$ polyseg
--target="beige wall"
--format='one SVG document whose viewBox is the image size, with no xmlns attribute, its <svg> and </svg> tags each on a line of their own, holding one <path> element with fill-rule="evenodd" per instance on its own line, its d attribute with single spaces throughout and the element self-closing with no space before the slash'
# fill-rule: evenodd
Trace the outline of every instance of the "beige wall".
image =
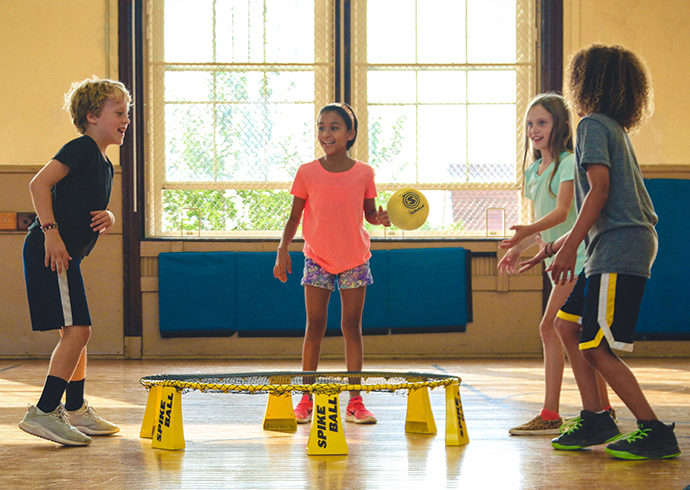
<svg viewBox="0 0 690 490">
<path fill-rule="evenodd" d="M 123 335 L 123 291 L 122 230 L 120 221 L 116 221 L 110 233 L 100 237 L 97 246 L 81 264 L 94 326 L 89 344 L 89 354 L 104 356 L 120 356 L 124 354 Z M 33 333 L 30 326 L 21 255 L 25 232 L 12 232 L 0 232 L 0 277 L 2 281 L 0 292 L 0 327 L 2 334 L 0 344 L 0 356 L 23 357 L 37 355 L 48 356 L 57 343 L 57 333 Z M 0 210 L 30 211 L 32 206 L 27 184 L 41 166 L 14 165 L 8 166 L 0 165 Z M 119 166 L 115 176 L 110 208 L 117 217 L 121 215 L 121 183 Z"/>
<path fill-rule="evenodd" d="M 117 77 L 117 0 L 0 0 L 0 89 L 3 105 L 0 121 L 0 211 L 33 211 L 28 189 L 29 180 L 66 142 L 78 135 L 67 113 L 62 110 L 63 97 L 72 82 L 96 75 L 102 77 Z M 102 237 L 93 253 L 84 261 L 83 270 L 95 327 L 89 345 L 90 354 L 120 356 L 124 353 L 123 342 L 122 236 L 119 221 L 111 234 Z M 24 234 L 19 232 L 0 232 L 0 278 L 2 282 L 0 293 L 0 326 L 2 333 L 0 356 L 47 356 L 55 346 L 57 333 L 32 333 L 30 329 L 21 258 L 21 250 Z M 120 218 L 121 182 L 117 171 L 110 208 Z M 110 159 L 117 165 L 120 161 L 117 147 L 108 151 Z"/>
<path fill-rule="evenodd" d="M 655 96 L 655 114 L 631 136 L 640 164 L 663 164 L 690 165 L 687 130 L 690 125 L 690 98 L 686 96 L 690 69 L 686 61 L 688 56 L 687 49 L 690 44 L 690 2 L 686 0 L 659 0 L 652 2 L 645 0 L 564 0 L 564 63 L 567 67 L 568 60 L 579 49 L 592 43 L 619 44 L 634 52 L 644 60 L 651 74 Z"/>
<path fill-rule="evenodd" d="M 62 111 L 63 97 L 72 82 L 96 75 L 102 77 L 117 77 L 117 0 L 1 0 L 0 5 L 0 58 L 2 65 L 0 80 L 0 92 L 3 102 L 0 138 L 0 164 L 43 164 L 66 142 L 77 134 L 66 112 Z M 119 152 L 115 150 L 108 153 L 115 164 Z"/>
<path fill-rule="evenodd" d="M 30 178 L 65 142 L 76 135 L 65 112 L 61 111 L 62 97 L 72 81 L 95 75 L 117 78 L 117 0 L 1 0 L 0 5 L 0 58 L 3 62 L 0 78 L 0 92 L 3 96 L 3 116 L 0 122 L 0 211 L 31 211 L 27 185 Z M 656 93 L 656 114 L 632 137 L 641 163 L 655 167 L 656 176 L 688 178 L 690 165 L 684 128 L 690 127 L 690 100 L 682 95 L 690 69 L 682 62 L 687 55 L 682 50 L 690 44 L 690 3 L 686 0 L 662 0 L 652 3 L 634 0 L 564 0 L 564 53 L 566 60 L 576 49 L 595 41 L 621 44 L 640 54 L 650 67 Z M 157 287 L 157 254 L 163 251 L 228 249 L 269 250 L 276 246 L 272 243 L 223 244 L 146 242 L 142 244 L 142 281 L 144 312 L 144 331 L 142 339 L 123 339 L 122 310 L 122 238 L 119 223 L 113 234 L 103 239 L 83 267 L 95 324 L 89 352 L 102 356 L 183 357 L 298 357 L 302 339 L 161 339 L 158 333 Z M 474 319 L 465 333 L 422 335 L 368 336 L 365 343 L 367 356 L 535 356 L 541 351 L 537 328 L 541 307 L 540 276 L 534 275 L 516 278 L 497 277 L 495 270 L 496 259 L 483 257 L 473 259 Z M 55 341 L 55 335 L 30 333 L 19 251 L 24 235 L 18 232 L 0 232 L 0 276 L 3 285 L 0 294 L 0 326 L 3 330 L 0 357 L 47 356 Z M 637 342 L 637 355 L 689 355 L 688 343 Z M 326 338 L 323 352 L 325 356 L 342 356 L 342 339 Z M 496 242 L 461 243 L 476 251 L 496 251 Z M 118 172 L 111 207 L 120 218 L 120 181 Z M 117 164 L 117 150 L 110 149 L 111 160 Z"/>
</svg>

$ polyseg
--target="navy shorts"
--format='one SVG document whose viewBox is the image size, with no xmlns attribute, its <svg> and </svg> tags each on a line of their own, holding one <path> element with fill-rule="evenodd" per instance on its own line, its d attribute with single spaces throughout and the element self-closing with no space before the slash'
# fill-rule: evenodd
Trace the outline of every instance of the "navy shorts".
<svg viewBox="0 0 690 490">
<path fill-rule="evenodd" d="M 633 350 L 634 331 L 647 278 L 640 276 L 612 273 L 595 274 L 586 279 L 584 271 L 580 275 L 571 293 L 557 314 L 558 318 L 581 324 L 580 351 L 598 347 L 604 337 L 611 348 L 629 352 Z"/>
<path fill-rule="evenodd" d="M 69 264 L 68 270 L 59 274 L 44 265 L 45 255 L 43 233 L 39 230 L 31 230 L 24 241 L 23 256 L 26 286 L 32 327 L 33 331 L 42 331 L 59 329 L 65 326 L 90 326 L 91 322 L 84 285 L 80 268 L 81 258 L 73 257 Z"/>
</svg>

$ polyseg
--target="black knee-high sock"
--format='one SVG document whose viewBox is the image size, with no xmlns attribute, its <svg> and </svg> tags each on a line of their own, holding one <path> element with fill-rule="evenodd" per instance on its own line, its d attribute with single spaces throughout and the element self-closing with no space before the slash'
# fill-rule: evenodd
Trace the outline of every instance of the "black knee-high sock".
<svg viewBox="0 0 690 490">
<path fill-rule="evenodd" d="M 37 408 L 46 413 L 54 411 L 60 403 L 64 392 L 68 384 L 66 380 L 54 376 L 48 375 L 46 379 L 42 394 L 37 404 Z"/>
<path fill-rule="evenodd" d="M 74 411 L 80 409 L 84 402 L 84 385 L 85 379 L 80 380 L 76 381 L 73 380 L 69 382 L 66 388 L 65 395 L 65 406 L 66 410 L 70 411 Z"/>
</svg>

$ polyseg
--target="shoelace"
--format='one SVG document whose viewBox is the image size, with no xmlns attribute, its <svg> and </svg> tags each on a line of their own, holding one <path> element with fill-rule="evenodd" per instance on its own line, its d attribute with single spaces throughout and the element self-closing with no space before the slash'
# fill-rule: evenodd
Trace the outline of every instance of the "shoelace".
<svg viewBox="0 0 690 490">
<path fill-rule="evenodd" d="M 87 405 L 84 412 L 86 416 L 89 416 L 96 420 L 100 420 L 102 419 L 94 409 Z"/>
<path fill-rule="evenodd" d="M 360 410 L 364 410 L 365 408 L 363 402 L 360 400 L 354 400 L 356 401 L 351 401 L 347 408 L 350 412 L 355 413 Z"/>
<path fill-rule="evenodd" d="M 65 409 L 61 404 L 57 409 L 52 415 L 52 416 L 61 421 L 68 424 L 69 426 L 69 422 L 67 414 Z"/>
<path fill-rule="evenodd" d="M 569 433 L 575 430 L 581 426 L 582 422 L 582 418 L 578 416 L 568 420 L 560 427 L 561 434 Z"/>
<path fill-rule="evenodd" d="M 561 434 L 565 433 L 565 432 L 570 430 L 571 425 L 577 421 L 581 417 L 577 416 L 576 417 L 565 419 L 559 430 Z M 611 409 L 610 408 L 609 413 L 614 421 L 615 422 L 616 420 L 614 414 L 615 416 L 615 410 Z"/>
<path fill-rule="evenodd" d="M 633 442 L 637 440 L 642 439 L 648 436 L 648 434 L 652 429 L 643 429 L 639 428 L 632 432 L 622 435 L 619 440 L 624 439 L 630 442 Z"/>
<path fill-rule="evenodd" d="M 572 418 L 566 419 L 562 424 L 559 429 L 560 434 L 564 433 L 569 430 L 572 425 L 576 422 L 579 417 L 574 417 Z"/>
<path fill-rule="evenodd" d="M 89 405 L 87 405 L 85 409 L 85 412 L 90 413 L 96 416 L 98 416 L 98 414 L 96 410 Z"/>
</svg>

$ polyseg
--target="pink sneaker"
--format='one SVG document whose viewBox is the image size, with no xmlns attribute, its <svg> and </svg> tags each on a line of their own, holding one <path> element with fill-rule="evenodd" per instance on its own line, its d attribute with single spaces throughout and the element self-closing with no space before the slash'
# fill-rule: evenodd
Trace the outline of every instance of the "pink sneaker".
<svg viewBox="0 0 690 490">
<path fill-rule="evenodd" d="M 351 398 L 346 410 L 346 421 L 361 424 L 375 424 L 377 421 L 376 417 L 369 411 L 364 406 L 361 395 Z"/>
<path fill-rule="evenodd" d="M 297 423 L 302 424 L 310 422 L 312 419 L 313 404 L 313 400 L 309 398 L 309 394 L 304 394 L 302 398 L 295 408 L 294 413 Z"/>
</svg>

